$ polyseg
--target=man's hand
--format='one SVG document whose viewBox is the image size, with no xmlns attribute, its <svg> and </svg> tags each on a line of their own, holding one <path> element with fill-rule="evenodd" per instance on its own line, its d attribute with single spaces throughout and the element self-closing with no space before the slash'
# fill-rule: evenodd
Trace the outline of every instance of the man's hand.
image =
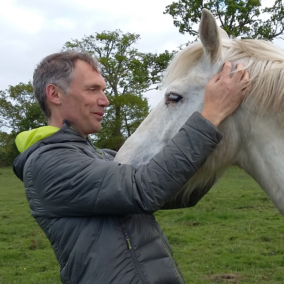
<svg viewBox="0 0 284 284">
<path fill-rule="evenodd" d="M 245 70 L 243 64 L 237 64 L 236 69 L 232 77 L 230 76 L 232 67 L 232 65 L 230 62 L 226 62 L 223 67 L 222 71 L 214 76 L 207 84 L 205 90 L 204 101 L 204 105 L 203 109 L 201 113 L 203 117 L 210 121 L 217 127 L 224 119 L 235 111 L 246 95 L 250 92 L 251 88 L 249 81 L 249 73 Z"/>
</svg>

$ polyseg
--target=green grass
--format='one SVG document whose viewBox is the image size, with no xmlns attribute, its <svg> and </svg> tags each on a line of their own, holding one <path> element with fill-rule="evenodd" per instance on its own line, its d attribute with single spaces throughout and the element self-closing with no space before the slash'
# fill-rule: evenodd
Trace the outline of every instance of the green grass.
<svg viewBox="0 0 284 284">
<path fill-rule="evenodd" d="M 276 284 L 284 283 L 284 219 L 256 183 L 242 171 L 236 168 L 231 168 L 211 191 L 193 208 L 157 212 L 156 217 L 172 245 L 175 257 L 182 271 L 187 283 L 200 284 L 218 283 L 263 284 Z M 48 241 L 30 214 L 24 191 L 23 184 L 13 174 L 11 168 L 0 168 L 0 284 L 35 284 L 60 283 L 58 264 Z"/>
<path fill-rule="evenodd" d="M 25 195 L 23 183 L 14 176 L 11 168 L 0 168 L 0 259 L 0 284 L 30 284 L 51 283 L 56 284 L 61 283 L 59 276 L 59 267 L 49 242 L 37 224 L 31 216 L 29 207 Z"/>
<path fill-rule="evenodd" d="M 157 220 L 163 228 L 172 246 L 175 257 L 182 271 L 187 283 L 201 284 L 210 283 L 240 283 L 247 284 L 256 283 L 261 284 L 284 283 L 284 219 L 255 181 L 238 168 L 230 168 L 218 183 L 199 203 L 196 207 L 183 210 L 168 211 L 160 211 L 156 214 Z"/>
</svg>

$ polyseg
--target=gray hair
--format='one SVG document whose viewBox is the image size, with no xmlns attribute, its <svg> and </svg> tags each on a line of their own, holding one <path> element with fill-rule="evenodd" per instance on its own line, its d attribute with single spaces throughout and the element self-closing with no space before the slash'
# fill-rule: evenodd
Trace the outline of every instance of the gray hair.
<svg viewBox="0 0 284 284">
<path fill-rule="evenodd" d="M 77 60 L 82 60 L 90 64 L 95 71 L 100 72 L 99 67 L 98 61 L 89 54 L 87 53 L 72 51 L 63 51 L 65 52 L 55 53 L 50 55 L 44 58 L 37 66 L 34 72 L 33 77 L 33 83 L 34 93 L 35 97 L 39 104 L 46 118 L 50 118 L 51 113 L 48 107 L 46 99 L 46 88 L 49 84 L 53 84 L 57 86 L 63 90 L 67 94 L 68 94 L 71 81 L 72 81 L 73 71 Z"/>
</svg>

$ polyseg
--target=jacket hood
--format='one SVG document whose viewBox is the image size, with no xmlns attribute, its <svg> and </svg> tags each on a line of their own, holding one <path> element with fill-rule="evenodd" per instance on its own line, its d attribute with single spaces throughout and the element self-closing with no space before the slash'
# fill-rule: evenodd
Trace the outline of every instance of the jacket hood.
<svg viewBox="0 0 284 284">
<path fill-rule="evenodd" d="M 15 143 L 20 153 L 22 153 L 26 150 L 31 146 L 37 142 L 55 133 L 59 130 L 59 128 L 52 126 L 45 126 L 39 128 L 27 131 L 22 132 L 18 134 L 15 140 Z"/>
<path fill-rule="evenodd" d="M 30 155 L 36 150 L 42 146 L 50 144 L 70 142 L 70 141 L 87 143 L 87 140 L 84 138 L 77 132 L 71 128 L 67 122 L 63 122 L 65 123 L 61 129 L 56 127 L 50 126 L 46 126 L 31 130 L 20 133 L 16 138 L 15 142 L 18 149 L 21 154 L 14 160 L 13 167 L 14 172 L 19 179 L 23 181 L 23 172 L 25 164 Z"/>
</svg>

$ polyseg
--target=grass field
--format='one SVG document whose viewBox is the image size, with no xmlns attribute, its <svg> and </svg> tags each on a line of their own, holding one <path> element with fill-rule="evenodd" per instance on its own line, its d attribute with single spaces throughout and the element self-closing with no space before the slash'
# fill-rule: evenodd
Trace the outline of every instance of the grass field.
<svg viewBox="0 0 284 284">
<path fill-rule="evenodd" d="M 284 219 L 255 182 L 242 171 L 236 168 L 231 168 L 217 184 L 196 207 L 187 209 L 157 212 L 156 217 L 168 237 L 173 249 L 175 257 L 183 273 L 187 283 L 199 284 L 220 283 L 265 284 L 284 283 Z M 0 168 L 0 284 L 34 284 L 61 283 L 59 277 L 59 267 L 48 241 L 31 216 L 24 192 L 23 184 L 13 175 L 11 168 Z"/>
</svg>

